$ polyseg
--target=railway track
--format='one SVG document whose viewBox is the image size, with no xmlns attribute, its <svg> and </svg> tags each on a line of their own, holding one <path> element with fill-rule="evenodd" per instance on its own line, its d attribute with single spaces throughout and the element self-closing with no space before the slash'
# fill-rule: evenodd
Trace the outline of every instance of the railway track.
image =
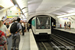
<svg viewBox="0 0 75 50">
<path fill-rule="evenodd" d="M 50 44 L 49 42 L 37 42 L 37 44 L 39 48 L 39 50 L 53 50 L 53 49 Z"/>
</svg>

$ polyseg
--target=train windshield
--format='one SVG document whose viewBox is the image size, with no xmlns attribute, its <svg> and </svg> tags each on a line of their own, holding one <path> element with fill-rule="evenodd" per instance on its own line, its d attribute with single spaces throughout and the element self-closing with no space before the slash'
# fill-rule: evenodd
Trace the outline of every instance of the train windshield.
<svg viewBox="0 0 75 50">
<path fill-rule="evenodd" d="M 36 17 L 36 29 L 50 29 L 50 17 Z"/>
</svg>

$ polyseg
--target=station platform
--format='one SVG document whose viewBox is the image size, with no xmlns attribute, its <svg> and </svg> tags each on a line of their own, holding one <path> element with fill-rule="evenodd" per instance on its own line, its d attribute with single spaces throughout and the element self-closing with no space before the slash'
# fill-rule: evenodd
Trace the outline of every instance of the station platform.
<svg viewBox="0 0 75 50">
<path fill-rule="evenodd" d="M 20 50 L 38 50 L 38 49 L 35 39 L 31 30 L 30 28 L 29 32 L 25 32 L 25 35 L 20 37 L 22 38 L 21 39 L 19 47 Z"/>
<path fill-rule="evenodd" d="M 58 28 L 54 28 L 54 29 L 63 31 L 71 33 L 74 33 L 75 35 L 75 29 L 70 29 Z"/>
<path fill-rule="evenodd" d="M 25 35 L 23 37 L 22 35 L 20 36 L 21 42 L 20 40 L 19 50 L 30 50 L 30 43 L 29 32 L 25 32 Z"/>
<path fill-rule="evenodd" d="M 24 36 L 20 35 L 20 39 L 19 50 L 38 50 L 38 49 L 35 39 L 31 30 L 30 28 L 29 32 L 25 32 Z M 10 50 L 12 45 L 12 37 L 8 39 L 8 50 Z"/>
</svg>

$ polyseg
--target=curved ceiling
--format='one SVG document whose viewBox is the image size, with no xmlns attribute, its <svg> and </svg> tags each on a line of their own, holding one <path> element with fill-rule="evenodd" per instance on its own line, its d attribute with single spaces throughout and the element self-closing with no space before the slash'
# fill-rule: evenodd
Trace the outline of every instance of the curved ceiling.
<svg viewBox="0 0 75 50">
<path fill-rule="evenodd" d="M 35 15 L 36 13 L 36 15 L 39 14 L 50 14 L 56 16 L 62 15 L 65 14 L 71 13 L 75 11 L 75 1 L 73 0 L 28 0 L 28 15 L 29 13 L 28 19 Z"/>
</svg>

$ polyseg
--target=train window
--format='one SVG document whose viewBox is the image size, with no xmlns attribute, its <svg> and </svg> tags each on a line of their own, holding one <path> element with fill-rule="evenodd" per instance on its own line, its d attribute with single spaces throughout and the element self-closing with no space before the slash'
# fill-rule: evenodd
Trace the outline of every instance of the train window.
<svg viewBox="0 0 75 50">
<path fill-rule="evenodd" d="M 50 29 L 50 17 L 36 17 L 36 29 Z"/>
</svg>

